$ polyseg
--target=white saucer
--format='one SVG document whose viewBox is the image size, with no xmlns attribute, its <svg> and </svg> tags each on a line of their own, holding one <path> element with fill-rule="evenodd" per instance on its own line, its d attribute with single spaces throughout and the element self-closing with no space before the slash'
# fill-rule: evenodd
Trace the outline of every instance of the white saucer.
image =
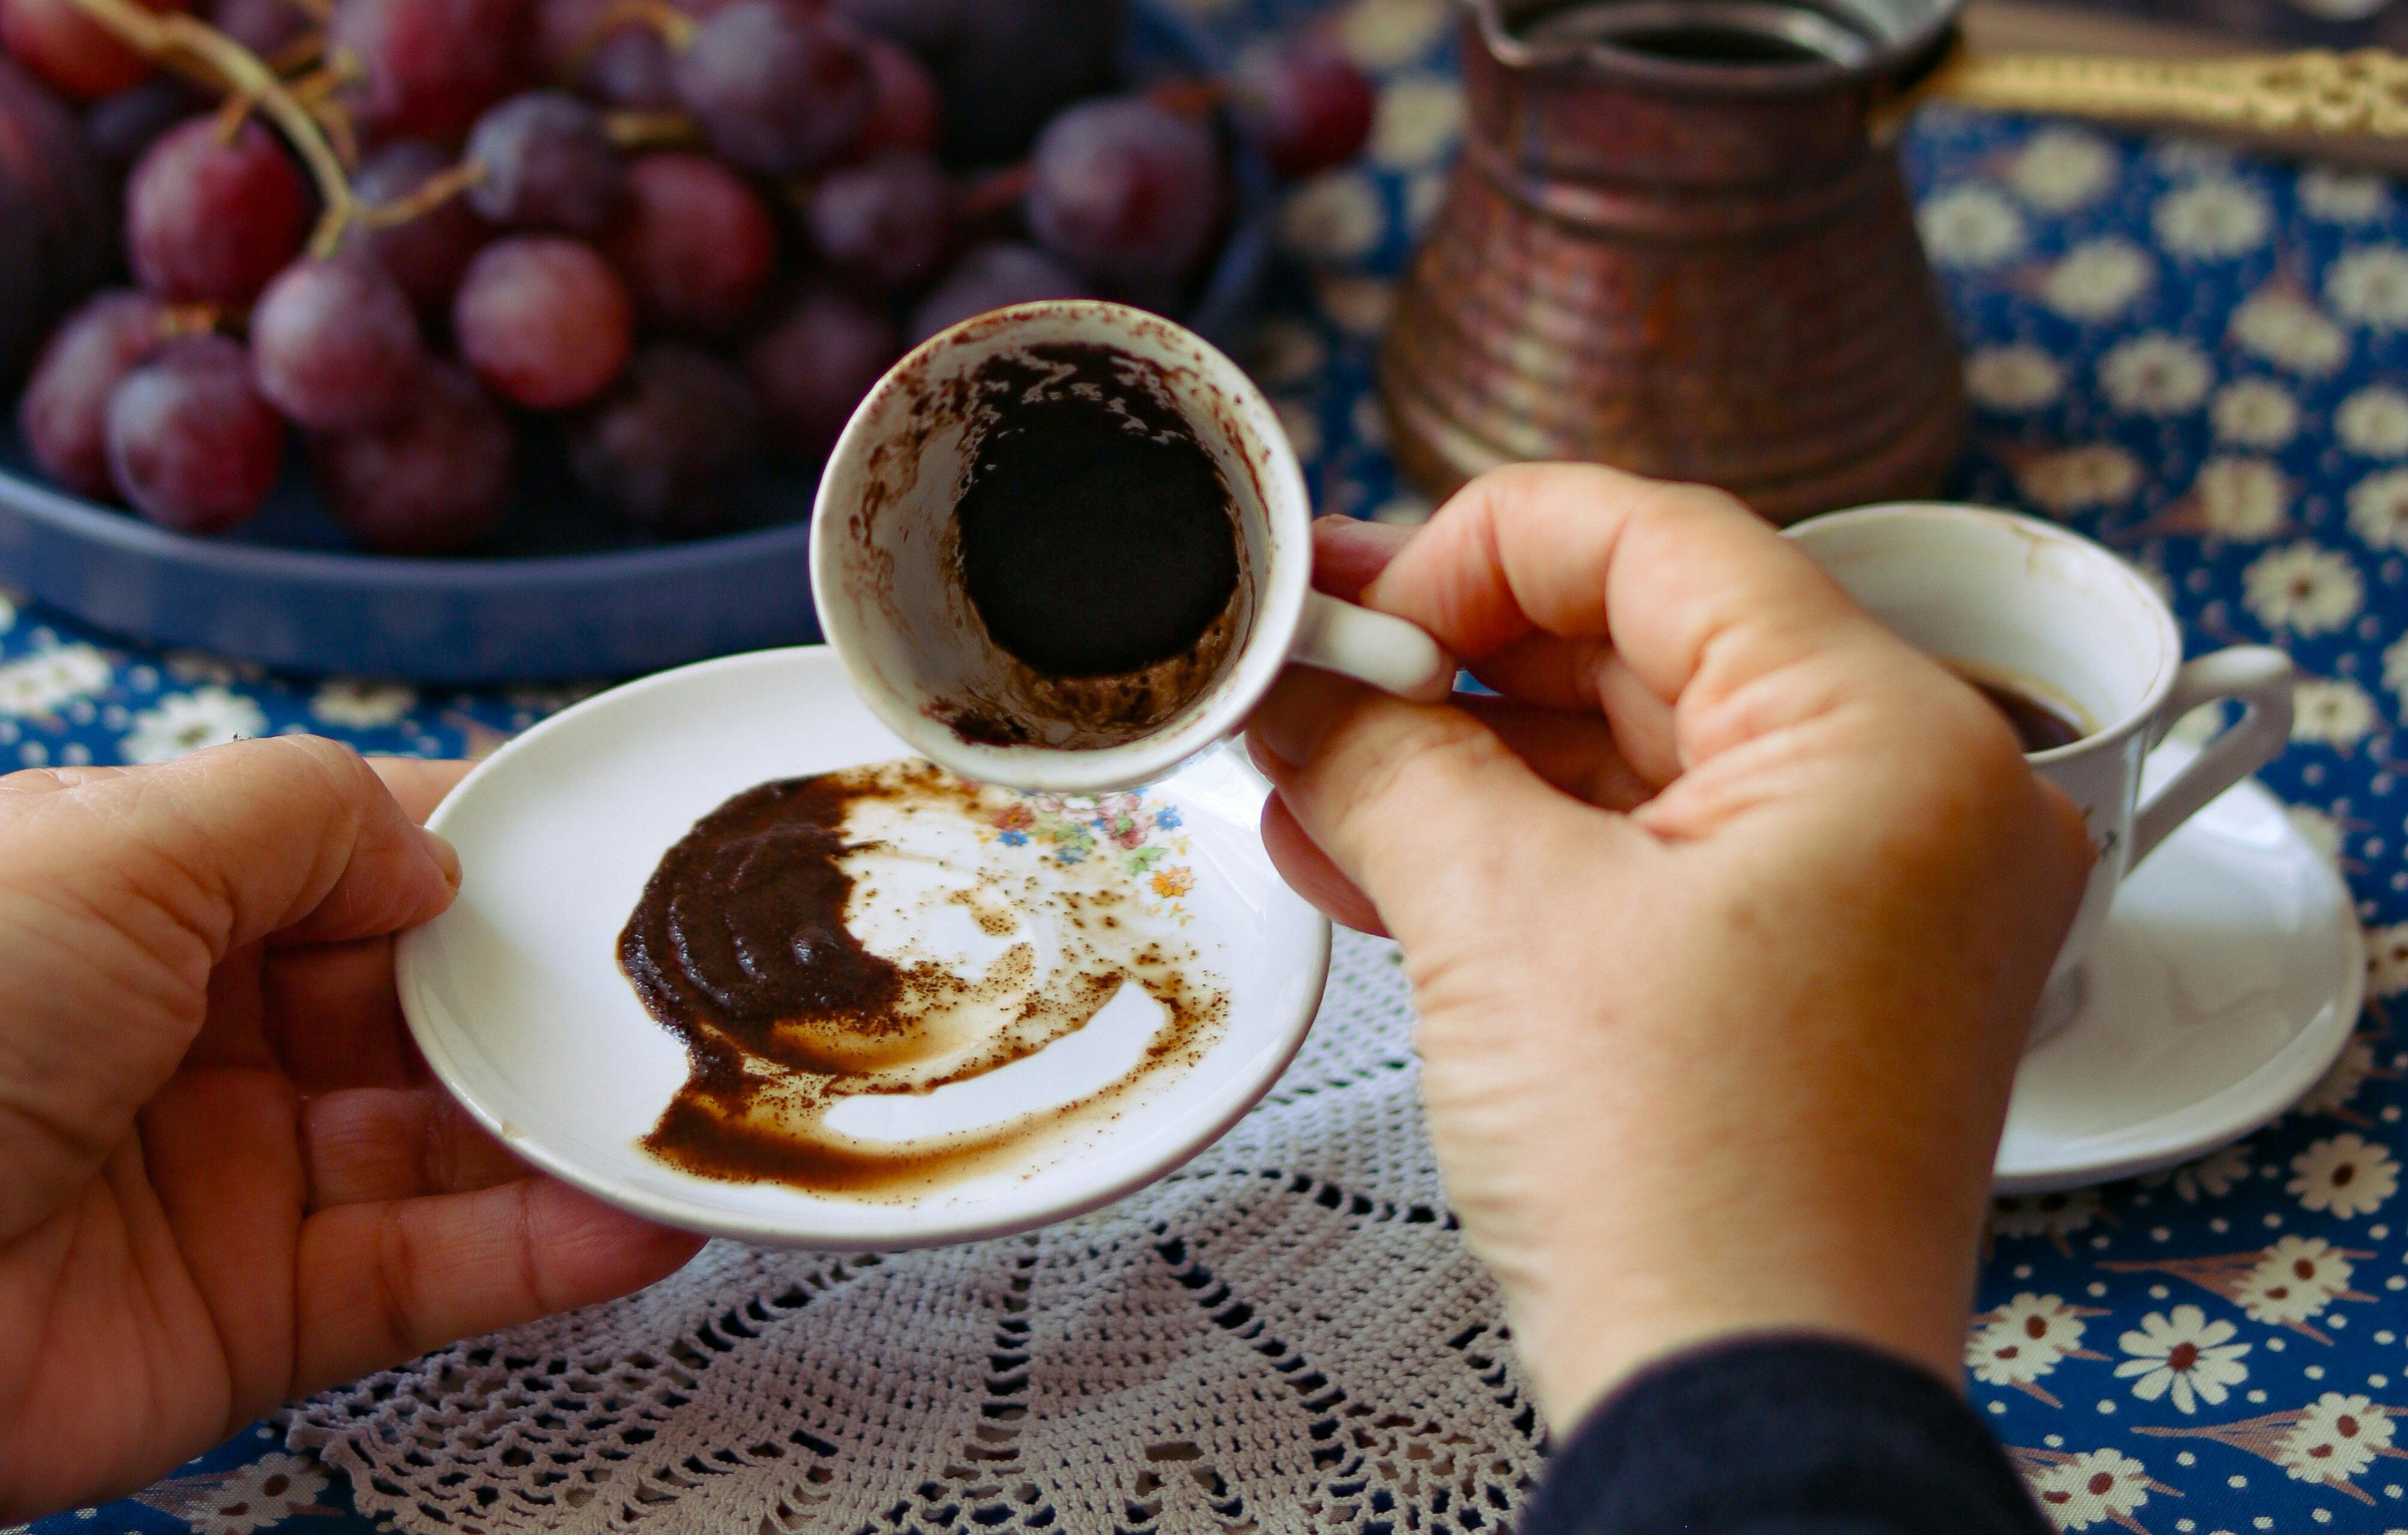
<svg viewBox="0 0 2408 1535">
<path fill-rule="evenodd" d="M 2242 1137 L 2286 1109 L 2326 1072 L 2358 1020 L 2365 977 L 2364 946 L 2346 886 L 2265 789 L 2249 781 L 2210 803 L 2125 882 L 2084 975 L 2083 995 L 2072 1019 L 2029 1050 L 2019 1070 L 1995 1171 L 1999 1194 L 2035 1193 L 2100 1183 L 2167 1168 Z M 2194 748 L 2169 742 L 2146 765 L 2143 795 L 2195 755 Z"/>
<path fill-rule="evenodd" d="M 1301 1042 L 1323 994 L 1329 925 L 1280 881 L 1259 840 L 1260 782 L 1226 752 L 1210 753 L 1147 793 L 1148 805 L 1176 809 L 1180 825 L 1158 835 L 1189 886 L 1164 911 L 1230 998 L 1225 1027 L 1191 1067 L 1148 1077 L 1135 1103 L 1020 1167 L 976 1176 L 901 1202 L 820 1196 L 778 1184 L 719 1182 L 674 1169 L 638 1146 L 688 1074 L 684 1050 L 648 1014 L 618 967 L 617 938 L 664 851 L 727 797 L 762 782 L 912 754 L 857 699 L 834 654 L 813 646 L 732 657 L 664 673 L 592 697 L 528 732 L 480 767 L 443 803 L 430 824 L 458 845 L 466 873 L 460 899 L 443 917 L 403 938 L 397 964 L 401 1005 L 428 1064 L 461 1103 L 523 1158 L 603 1198 L 668 1225 L 762 1244 L 855 1250 L 932 1245 L 1024 1231 L 1102 1205 L 1164 1175 L 1218 1139 L 1266 1092 Z M 1116 1079 L 1150 1039 L 1159 1009 L 1129 986 L 1083 1029 L 991 1074 L 908 1099 L 851 1099 L 845 1104 L 916 1121 L 907 1134 L 1001 1123 L 1024 1109 L 1081 1098 Z M 1004 1083 L 1021 1101 L 995 1102 Z"/>
</svg>

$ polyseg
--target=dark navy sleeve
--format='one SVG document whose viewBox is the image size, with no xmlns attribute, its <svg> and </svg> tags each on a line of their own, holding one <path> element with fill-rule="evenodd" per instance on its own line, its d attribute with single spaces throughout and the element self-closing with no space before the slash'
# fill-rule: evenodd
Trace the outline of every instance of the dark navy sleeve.
<svg viewBox="0 0 2408 1535">
<path fill-rule="evenodd" d="M 1520 1535 L 2047 1535 L 2049 1528 L 1996 1439 L 1965 1401 L 1927 1371 L 1869 1348 L 1829 1340 L 1781 1337 L 1734 1341 L 1677 1356 L 1645 1370 L 1607 1399 L 1557 1448 Z"/>
</svg>

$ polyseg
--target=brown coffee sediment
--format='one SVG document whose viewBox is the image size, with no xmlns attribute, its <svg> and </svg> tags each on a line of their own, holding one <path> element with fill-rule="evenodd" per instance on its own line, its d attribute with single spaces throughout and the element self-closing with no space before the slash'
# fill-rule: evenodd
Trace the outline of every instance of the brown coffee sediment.
<svg viewBox="0 0 2408 1535">
<path fill-rule="evenodd" d="M 972 618 L 999 653 L 995 681 L 931 711 L 965 740 L 983 744 L 1116 745 L 1160 725 L 1210 688 L 1241 638 L 1245 586 L 1236 505 L 1220 468 L 1171 396 L 1160 369 L 1116 346 L 1051 342 L 993 356 L 942 395 L 941 412 L 967 423 L 968 464 L 946 530 L 943 561 Z"/>
<path fill-rule="evenodd" d="M 846 821 L 856 804 L 882 800 L 904 813 L 973 814 L 995 807 L 995 792 L 914 760 L 764 784 L 735 796 L 702 820 L 663 857 L 620 938 L 621 965 L 649 1011 L 687 1046 L 689 1077 L 643 1144 L 660 1159 L 702 1176 L 732 1181 L 778 1181 L 817 1192 L 871 1196 L 921 1192 L 971 1174 L 1022 1165 L 1079 1126 L 1115 1110 L 1150 1073 L 1197 1058 L 1226 1017 L 1226 997 L 1196 968 L 1193 953 L 1169 953 L 1112 915 L 1124 893 L 1055 891 L 1064 924 L 1061 973 L 1038 975 L 1028 944 L 1013 945 L 981 976 L 964 977 L 928 960 L 902 962 L 869 953 L 846 924 L 855 882 L 840 860 L 875 844 L 846 840 Z M 1086 1098 L 978 1131 L 900 1143 L 866 1140 L 827 1127 L 828 1111 L 850 1096 L 928 1092 L 1009 1065 L 1082 1027 L 1132 980 L 1163 1005 L 1166 1015 L 1136 1069 Z M 949 894 L 990 937 L 1016 927 L 1010 897 L 982 868 L 979 885 Z M 983 1006 L 1013 1009 L 981 1036 L 966 1030 Z M 1025 875 L 1021 899 L 1037 899 L 1038 878 Z"/>
</svg>

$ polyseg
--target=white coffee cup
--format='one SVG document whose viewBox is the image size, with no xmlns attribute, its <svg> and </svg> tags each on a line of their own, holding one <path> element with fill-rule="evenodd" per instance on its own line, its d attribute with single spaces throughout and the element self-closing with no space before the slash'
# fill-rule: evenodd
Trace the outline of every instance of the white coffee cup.
<svg viewBox="0 0 2408 1535">
<path fill-rule="evenodd" d="M 2080 739 L 2027 756 L 2033 769 L 2068 795 L 2081 810 L 2097 854 L 2085 898 L 2051 976 L 2040 1016 L 2042 1032 L 2070 1015 L 2078 995 L 2079 968 L 2098 937 L 2121 880 L 2194 812 L 2277 755 L 2289 739 L 2293 668 L 2286 653 L 2267 646 L 2234 647 L 2184 663 L 2180 630 L 2170 609 L 2135 568 L 2098 544 L 2050 523 L 1971 507 L 1917 503 L 1870 507 L 1816 517 L 1787 531 L 1862 604 L 1903 638 L 1985 681 L 2014 688 L 2082 726 Z M 2204 704 L 2238 700 L 2244 711 L 2174 778 L 2140 802 L 2142 761 L 2180 718 Z"/>
<path fill-rule="evenodd" d="M 1430 701 L 1450 692 L 1455 665 L 1420 627 L 1312 591 L 1311 503 L 1300 467 L 1269 404 L 1240 368 L 1196 335 L 1148 312 L 1100 301 L 1068 300 L 1021 305 L 972 318 L 926 341 L 898 363 L 864 399 L 836 445 L 818 491 L 811 538 L 812 590 L 822 628 L 866 703 L 918 753 L 972 779 L 1027 789 L 1093 794 L 1158 780 L 1239 726 L 1290 661 L 1338 671 L 1398 695 Z M 1176 708 L 1140 727 L 1082 725 L 1054 711 L 1042 680 L 995 642 L 961 583 L 955 507 L 992 405 L 975 404 L 969 383 L 993 358 L 1061 343 L 1101 344 L 1126 355 L 1121 380 L 1174 408 L 1216 466 L 1238 516 L 1239 583 L 1227 615 L 1233 625 L 1216 660 L 1181 677 Z M 982 724 L 1000 718 L 1025 740 L 1008 743 Z"/>
</svg>

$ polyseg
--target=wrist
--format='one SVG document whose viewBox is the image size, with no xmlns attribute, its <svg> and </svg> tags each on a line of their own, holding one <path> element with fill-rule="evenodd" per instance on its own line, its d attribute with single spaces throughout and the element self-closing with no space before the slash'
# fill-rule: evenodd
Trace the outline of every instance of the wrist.
<svg viewBox="0 0 2408 1535">
<path fill-rule="evenodd" d="M 1664 1357 L 1748 1335 L 1805 1335 L 1854 1341 L 1916 1364 L 1960 1390 L 1962 1349 L 1972 1280 L 1972 1248 L 1932 1251 L 1917 1261 L 1913 1243 L 1856 1235 L 1847 1247 L 1808 1262 L 1772 1243 L 1753 1243 L 1743 1251 L 1627 1241 L 1604 1251 L 1626 1255 L 1605 1263 L 1548 1262 L 1542 1273 L 1514 1274 L 1506 1285 L 1507 1314 L 1526 1379 L 1554 1433 L 1566 1435 L 1628 1378 Z M 1626 1255 L 1650 1247 L 1681 1255 L 1675 1263 L 1632 1262 Z"/>
</svg>

